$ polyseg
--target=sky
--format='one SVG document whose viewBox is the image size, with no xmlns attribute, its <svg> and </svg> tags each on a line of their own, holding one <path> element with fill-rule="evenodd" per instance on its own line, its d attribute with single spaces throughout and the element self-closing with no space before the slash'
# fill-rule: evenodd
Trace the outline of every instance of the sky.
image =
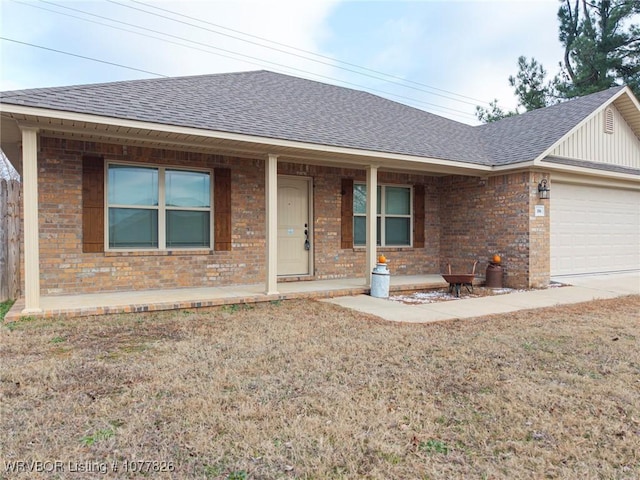
<svg viewBox="0 0 640 480">
<path fill-rule="evenodd" d="M 269 70 L 368 92 L 467 124 L 476 125 L 475 106 L 486 106 L 495 98 L 505 110 L 517 107 L 517 102 L 507 77 L 516 74 L 518 56 L 534 57 L 543 64 L 551 78 L 558 72 L 563 53 L 558 37 L 558 0 L 431 1 L 247 0 L 218 1 L 124 0 L 0 0 L 0 91 L 141 79 L 258 70 Z"/>
</svg>

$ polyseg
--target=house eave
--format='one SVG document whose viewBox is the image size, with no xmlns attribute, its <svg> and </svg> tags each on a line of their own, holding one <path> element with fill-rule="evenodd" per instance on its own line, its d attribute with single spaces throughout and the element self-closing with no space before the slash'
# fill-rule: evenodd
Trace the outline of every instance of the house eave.
<svg viewBox="0 0 640 480">
<path fill-rule="evenodd" d="M 25 127 L 37 127 L 42 135 L 90 141 L 119 142 L 163 148 L 175 147 L 205 151 L 213 151 L 231 155 L 248 155 L 265 159 L 268 154 L 277 155 L 284 161 L 315 163 L 357 168 L 374 165 L 382 169 L 444 174 L 480 175 L 491 173 L 492 166 L 459 161 L 346 147 L 324 145 L 276 138 L 261 137 L 252 135 L 156 123 L 10 104 L 0 104 L 0 113 L 2 117 L 3 142 L 8 141 L 13 137 L 19 142 L 19 129 Z M 8 122 L 13 123 L 13 132 L 6 132 Z"/>
<path fill-rule="evenodd" d="M 496 173 L 511 172 L 515 170 L 519 170 L 531 168 L 537 166 L 533 160 L 529 160 L 525 161 L 516 162 L 502 165 L 494 165 L 491 170 Z"/>
<path fill-rule="evenodd" d="M 541 161 L 538 165 L 553 173 L 552 179 L 565 179 L 569 176 L 598 179 L 598 183 L 617 182 L 623 182 L 634 189 L 640 189 L 640 170 L 631 168 L 620 167 L 615 165 L 603 164 L 592 162 L 554 157 L 547 157 Z"/>
<path fill-rule="evenodd" d="M 640 138 L 640 105 L 628 86 L 618 92 L 597 108 L 555 142 L 538 155 L 534 160 L 534 164 L 538 166 L 562 143 L 608 106 L 614 104 L 624 118 L 629 124 L 638 138 Z"/>
</svg>

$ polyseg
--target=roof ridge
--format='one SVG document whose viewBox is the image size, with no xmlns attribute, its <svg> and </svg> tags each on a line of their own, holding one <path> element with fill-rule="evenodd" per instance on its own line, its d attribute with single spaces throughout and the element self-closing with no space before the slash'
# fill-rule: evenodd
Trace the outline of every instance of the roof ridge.
<svg viewBox="0 0 640 480">
<path fill-rule="evenodd" d="M 277 139 L 334 147 L 342 147 L 384 153 L 448 160 L 479 165 L 504 165 L 532 161 L 564 135 L 626 87 L 618 86 L 551 106 L 480 126 L 466 124 L 373 93 L 311 79 L 265 70 L 253 70 L 239 72 L 193 75 L 21 90 L 1 93 L 0 103 L 4 104 L 128 120 Z"/>
<path fill-rule="evenodd" d="M 202 78 L 207 77 L 240 75 L 254 73 L 268 72 L 266 70 L 249 70 L 237 72 L 224 72 L 207 74 L 185 75 L 174 77 L 165 76 L 157 78 L 144 78 L 125 80 L 119 80 L 107 82 L 90 83 L 82 84 L 66 85 L 47 87 L 37 87 L 26 89 L 0 91 L 0 98 L 10 98 L 13 96 L 22 95 L 31 93 L 47 91 L 51 92 L 56 91 L 65 91 L 82 90 L 109 86 L 130 85 L 137 83 L 173 81 Z"/>
<path fill-rule="evenodd" d="M 369 95 L 378 99 L 408 108 L 427 115 L 432 115 L 441 119 L 460 125 L 471 127 L 471 125 L 432 113 L 417 107 L 393 100 L 378 94 L 372 93 L 365 90 L 351 88 L 321 81 L 263 69 L 234 72 L 226 72 L 206 74 L 188 75 L 173 77 L 149 78 L 82 84 L 61 86 L 45 87 L 5 91 L 0 91 L 0 97 L 5 100 L 35 93 L 58 92 L 68 92 L 86 90 L 91 90 L 96 88 L 113 87 L 136 84 L 174 82 L 188 80 L 196 80 L 202 78 L 210 78 L 218 76 L 232 76 L 264 74 L 283 77 L 296 81 L 311 82 L 324 88 L 329 87 L 340 89 L 346 92 L 358 92 L 364 95 Z"/>
<path fill-rule="evenodd" d="M 512 121 L 513 119 L 520 118 L 527 116 L 537 115 L 541 112 L 547 112 L 551 109 L 557 109 L 564 108 L 568 105 L 572 105 L 576 102 L 586 102 L 591 100 L 595 97 L 604 97 L 609 98 L 619 91 L 623 90 L 627 86 L 623 85 L 619 85 L 617 86 L 609 87 L 605 89 L 582 96 L 573 97 L 548 106 L 528 111 L 511 116 L 503 118 L 495 122 L 493 122 L 477 125 L 473 128 L 482 127 L 489 127 L 496 124 L 504 122 Z M 604 100 L 600 103 L 604 103 Z"/>
<path fill-rule="evenodd" d="M 479 134 L 484 154 L 492 159 L 492 165 L 502 165 L 532 161 L 554 144 L 593 113 L 611 100 L 619 92 L 627 87 L 623 85 L 611 87 L 580 97 L 576 97 L 553 105 L 505 118 L 498 121 L 484 124 L 474 127 Z"/>
</svg>

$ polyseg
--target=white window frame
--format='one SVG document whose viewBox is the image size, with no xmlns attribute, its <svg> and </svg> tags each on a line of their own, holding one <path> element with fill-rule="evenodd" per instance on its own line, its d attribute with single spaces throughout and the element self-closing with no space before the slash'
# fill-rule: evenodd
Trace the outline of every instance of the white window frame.
<svg viewBox="0 0 640 480">
<path fill-rule="evenodd" d="M 104 186 L 104 232 L 105 252 L 125 252 L 129 251 L 142 252 L 174 251 L 181 250 L 213 250 L 214 238 L 214 207 L 213 203 L 214 197 L 213 190 L 214 186 L 213 169 L 146 163 L 122 161 L 105 161 Z M 158 210 L 158 247 L 143 247 L 139 248 L 131 247 L 118 248 L 109 246 L 109 208 L 130 208 Z M 112 165 L 150 168 L 158 170 L 158 206 L 141 205 L 137 206 L 113 204 L 109 204 L 109 168 Z M 166 170 L 209 173 L 209 208 L 166 206 L 165 174 Z M 166 211 L 209 211 L 209 246 L 188 247 L 183 246 L 167 248 L 166 243 Z"/>
<path fill-rule="evenodd" d="M 414 211 L 413 207 L 414 201 L 414 190 L 412 185 L 402 184 L 379 184 L 378 185 L 381 189 L 380 206 L 380 214 L 376 213 L 376 218 L 380 218 L 380 244 L 378 245 L 376 240 L 376 245 L 383 248 L 413 248 L 413 223 Z M 409 244 L 403 245 L 386 245 L 386 235 L 385 218 L 409 218 Z M 408 188 L 410 194 L 409 201 L 409 215 L 386 214 L 386 187 Z M 355 227 L 353 233 L 353 246 L 356 248 L 362 248 L 366 244 L 355 244 Z M 366 217 L 366 213 L 356 213 L 354 209 L 353 217 Z M 354 182 L 354 191 L 357 184 L 367 187 L 365 182 Z"/>
</svg>

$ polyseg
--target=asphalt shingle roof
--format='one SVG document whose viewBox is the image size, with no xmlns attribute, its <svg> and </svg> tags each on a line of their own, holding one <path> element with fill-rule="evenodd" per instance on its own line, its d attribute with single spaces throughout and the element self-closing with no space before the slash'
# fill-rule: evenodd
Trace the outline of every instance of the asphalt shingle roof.
<svg viewBox="0 0 640 480">
<path fill-rule="evenodd" d="M 544 108 L 509 117 L 497 122 L 490 123 L 476 127 L 479 131 L 485 145 L 485 153 L 490 156 L 493 165 L 504 165 L 527 161 L 537 157 L 572 130 L 578 124 L 601 106 L 624 87 L 619 86 Z"/>
<path fill-rule="evenodd" d="M 551 107 L 510 118 L 491 124 L 475 127 L 451 120 L 368 93 L 267 71 L 248 72 L 128 81 L 98 84 L 13 91 L 0 93 L 0 102 L 5 103 L 179 126 L 381 152 L 443 159 L 485 165 L 507 164 L 532 160 L 623 87 L 617 87 Z"/>
</svg>

